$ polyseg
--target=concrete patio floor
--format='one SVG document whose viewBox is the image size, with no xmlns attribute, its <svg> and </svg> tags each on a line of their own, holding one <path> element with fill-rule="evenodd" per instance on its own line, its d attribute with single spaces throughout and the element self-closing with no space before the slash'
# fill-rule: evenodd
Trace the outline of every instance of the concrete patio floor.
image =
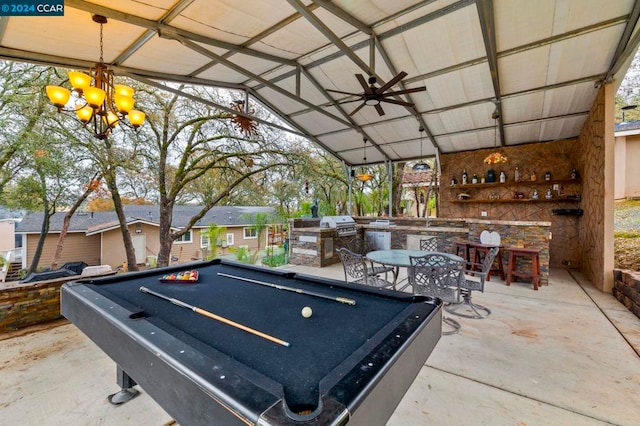
<svg viewBox="0 0 640 426">
<path fill-rule="evenodd" d="M 459 334 L 443 337 L 387 424 L 394 426 L 419 425 L 636 425 L 640 424 L 640 320 L 610 295 L 599 292 L 578 273 L 552 269 L 549 285 L 534 291 L 529 283 L 515 283 L 508 287 L 493 276 L 484 294 L 474 294 L 474 301 L 491 308 L 491 317 L 481 320 L 459 318 L 462 328 Z M 115 380 L 115 365 L 96 346 L 70 323 L 60 321 L 45 327 L 36 327 L 0 337 L 0 424 L 45 425 L 159 425 L 172 424 L 171 417 L 144 392 L 129 403 L 116 407 L 107 403 L 106 396 L 118 390 Z M 315 275 L 343 279 L 341 264 L 322 269 L 287 265 L 288 270 Z"/>
</svg>

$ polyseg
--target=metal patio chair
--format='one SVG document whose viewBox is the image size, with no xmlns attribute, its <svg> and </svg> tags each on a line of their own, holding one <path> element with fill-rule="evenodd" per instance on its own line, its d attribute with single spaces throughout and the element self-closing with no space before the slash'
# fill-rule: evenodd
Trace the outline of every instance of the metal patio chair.
<svg viewBox="0 0 640 426">
<path fill-rule="evenodd" d="M 414 294 L 424 295 L 439 298 L 446 304 L 460 304 L 460 295 L 459 291 L 461 282 L 464 280 L 464 272 L 465 262 L 442 253 L 431 253 L 423 256 L 415 257 L 411 256 L 411 266 L 408 272 L 410 281 L 414 290 Z M 444 335 L 454 334 L 459 332 L 461 326 L 459 322 L 449 317 L 443 316 L 443 323 L 451 327 L 452 331 L 448 331 L 441 333 Z"/>
<path fill-rule="evenodd" d="M 335 251 L 337 251 L 342 263 L 344 270 L 346 282 L 356 283 L 374 287 L 391 288 L 395 289 L 394 282 L 386 280 L 386 272 L 385 274 L 385 279 L 372 272 L 365 256 L 357 253 L 355 253 L 346 248 L 340 248 Z"/>
<path fill-rule="evenodd" d="M 463 302 L 459 304 L 449 306 L 445 309 L 450 313 L 467 318 L 480 319 L 485 318 L 491 314 L 491 310 L 484 306 L 472 302 L 472 292 L 477 291 L 484 292 L 485 281 L 491 270 L 494 261 L 499 252 L 499 247 L 492 247 L 486 254 L 481 264 L 468 263 L 464 275 L 464 279 L 460 284 L 460 291 L 463 298 Z M 473 277 L 469 275 L 473 273 Z M 460 312 L 463 310 L 467 312 Z M 479 266 L 480 270 L 477 270 Z"/>
</svg>

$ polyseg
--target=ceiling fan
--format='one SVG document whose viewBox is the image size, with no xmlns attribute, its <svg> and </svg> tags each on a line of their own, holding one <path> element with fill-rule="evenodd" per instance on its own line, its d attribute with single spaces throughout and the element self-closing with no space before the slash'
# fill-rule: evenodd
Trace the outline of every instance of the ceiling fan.
<svg viewBox="0 0 640 426">
<path fill-rule="evenodd" d="M 413 107 L 414 103 L 392 99 L 394 96 L 418 92 L 425 91 L 427 87 L 420 87 L 388 92 L 386 91 L 407 76 L 406 72 L 402 71 L 381 87 L 376 87 L 377 81 L 376 76 L 370 76 L 367 81 L 362 74 L 354 74 L 365 91 L 362 93 L 354 93 L 336 90 L 326 89 L 330 92 L 359 97 L 356 99 L 340 102 L 340 104 L 361 101 L 363 102 L 348 115 L 352 116 L 365 106 L 374 106 L 380 116 L 386 115 L 380 104 L 383 102 L 400 105 L 407 107 Z"/>
</svg>

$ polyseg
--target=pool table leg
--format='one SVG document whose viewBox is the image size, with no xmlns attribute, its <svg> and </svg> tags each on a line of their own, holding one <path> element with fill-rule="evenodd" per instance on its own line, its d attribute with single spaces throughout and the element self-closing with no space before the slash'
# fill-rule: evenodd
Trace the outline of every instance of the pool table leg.
<svg viewBox="0 0 640 426">
<path fill-rule="evenodd" d="M 122 389 L 118 392 L 108 396 L 108 399 L 111 404 L 118 405 L 125 403 L 134 398 L 139 394 L 138 390 L 134 389 L 134 387 L 137 383 L 117 364 L 116 377 L 117 383 Z"/>
</svg>

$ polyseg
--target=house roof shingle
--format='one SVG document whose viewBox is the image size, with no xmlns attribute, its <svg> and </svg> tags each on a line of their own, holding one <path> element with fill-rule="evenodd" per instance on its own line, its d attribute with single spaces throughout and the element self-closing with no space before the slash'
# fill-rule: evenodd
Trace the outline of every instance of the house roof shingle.
<svg viewBox="0 0 640 426">
<path fill-rule="evenodd" d="M 244 226 L 252 224 L 252 216 L 258 213 L 275 214 L 273 207 L 253 206 L 215 206 L 200 220 L 194 226 L 195 228 L 206 227 L 213 223 L 223 226 Z M 106 228 L 119 221 L 114 210 L 104 212 L 77 212 L 72 216 L 69 226 L 68 232 L 85 232 L 102 228 Z M 127 223 L 141 221 L 159 224 L 159 207 L 151 205 L 125 205 L 124 209 Z M 202 206 L 175 206 L 173 212 L 172 227 L 183 228 L 194 215 L 200 210 Z M 35 212 L 25 216 L 16 229 L 16 233 L 37 233 L 41 231 L 43 216 L 43 212 Z M 56 232 L 61 230 L 66 212 L 56 212 L 50 219 L 50 232 Z"/>
</svg>

